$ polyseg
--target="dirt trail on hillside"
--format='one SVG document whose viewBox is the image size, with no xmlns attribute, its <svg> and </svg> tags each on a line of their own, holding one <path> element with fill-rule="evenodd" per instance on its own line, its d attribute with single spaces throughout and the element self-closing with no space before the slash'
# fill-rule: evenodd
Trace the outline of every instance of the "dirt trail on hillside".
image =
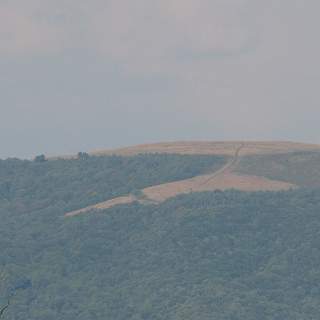
<svg viewBox="0 0 320 320">
<path fill-rule="evenodd" d="M 241 150 L 246 146 L 244 145 L 246 144 L 242 143 L 241 144 L 236 150 L 232 159 L 223 167 L 217 171 L 212 174 L 203 184 L 204 185 L 208 184 L 210 181 L 216 178 L 232 171 L 238 163 L 240 158 L 240 154 Z"/>
<path fill-rule="evenodd" d="M 235 189 L 243 191 L 276 191 L 293 189 L 298 186 L 281 181 L 273 180 L 267 178 L 256 176 L 238 174 L 234 172 L 241 158 L 241 152 L 243 152 L 246 147 L 245 143 L 237 144 L 232 157 L 227 164 L 217 171 L 210 174 L 201 175 L 188 179 L 171 182 L 149 187 L 142 190 L 144 197 L 139 199 L 131 195 L 119 197 L 68 213 L 64 216 L 69 217 L 95 210 L 104 210 L 120 204 L 129 204 L 137 201 L 143 204 L 156 204 L 181 194 L 186 194 L 196 192 Z"/>
</svg>

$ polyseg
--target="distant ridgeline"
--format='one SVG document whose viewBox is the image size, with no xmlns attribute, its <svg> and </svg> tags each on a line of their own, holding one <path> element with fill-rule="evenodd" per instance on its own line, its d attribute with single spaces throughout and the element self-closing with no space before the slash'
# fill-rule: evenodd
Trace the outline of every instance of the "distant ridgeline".
<svg viewBox="0 0 320 320">
<path fill-rule="evenodd" d="M 288 152 L 257 154 L 244 152 L 245 145 L 238 142 L 228 154 L 184 154 L 164 153 L 94 156 L 83 153 L 72 159 L 47 160 L 41 156 L 32 161 L 24 161 L 16 159 L 0 160 L 0 308 L 6 304 L 8 296 L 12 296 L 10 305 L 2 319 L 62 320 L 141 320 L 145 319 L 160 320 L 257 320 L 301 320 L 318 319 L 320 312 L 320 247 L 320 153 L 316 150 L 296 150 Z M 112 206 L 107 210 L 66 218 L 64 213 L 128 195 L 137 200 L 127 204 Z M 257 193 L 232 190 L 242 187 L 253 180 Z M 146 196 L 152 196 L 160 191 L 164 201 L 148 202 Z M 267 186 L 279 187 L 278 191 L 261 191 Z M 203 187 L 209 188 L 204 192 L 196 192 Z"/>
</svg>

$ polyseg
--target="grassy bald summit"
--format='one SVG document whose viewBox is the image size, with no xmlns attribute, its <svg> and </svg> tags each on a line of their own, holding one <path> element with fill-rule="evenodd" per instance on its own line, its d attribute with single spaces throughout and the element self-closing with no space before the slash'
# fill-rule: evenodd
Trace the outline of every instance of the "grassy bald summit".
<svg viewBox="0 0 320 320">
<path fill-rule="evenodd" d="M 320 151 L 320 145 L 300 143 L 285 141 L 225 141 L 180 141 L 176 142 L 167 142 L 150 144 L 146 144 L 110 150 L 101 150 L 92 152 L 92 155 L 113 155 L 130 156 L 139 154 L 158 153 L 166 153 L 192 155 L 233 155 L 235 151 L 240 145 L 244 145 L 242 152 L 243 155 L 272 154 L 285 153 L 301 151 Z"/>
<path fill-rule="evenodd" d="M 8 296 L 15 294 L 3 319 L 64 320 L 195 320 L 293 320 L 305 320 L 318 319 L 320 312 L 319 268 L 320 260 L 320 150 L 318 146 L 290 143 L 239 142 L 174 143 L 130 148 L 131 152 L 115 151 L 105 154 L 75 157 L 46 161 L 42 158 L 32 161 L 14 159 L 0 160 L 0 275 L 0 307 L 6 304 Z M 65 212 L 78 212 L 66 219 Z"/>
</svg>

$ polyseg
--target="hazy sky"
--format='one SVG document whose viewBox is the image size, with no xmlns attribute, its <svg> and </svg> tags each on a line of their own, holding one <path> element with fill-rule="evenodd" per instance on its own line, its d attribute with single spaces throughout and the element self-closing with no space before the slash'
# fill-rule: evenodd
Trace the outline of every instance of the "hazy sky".
<svg viewBox="0 0 320 320">
<path fill-rule="evenodd" d="M 0 130 L 1 142 L 0 157 L 16 156 L 27 157 L 40 153 L 61 154 L 150 142 L 173 140 L 216 140 L 235 139 L 294 140 L 320 143 L 320 81 L 319 0 L 101 0 L 0 0 Z"/>
</svg>

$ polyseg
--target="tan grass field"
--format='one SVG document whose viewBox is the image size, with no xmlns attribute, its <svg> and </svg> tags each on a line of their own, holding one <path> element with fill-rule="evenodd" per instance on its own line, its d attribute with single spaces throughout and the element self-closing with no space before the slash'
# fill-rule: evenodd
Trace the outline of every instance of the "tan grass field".
<svg viewBox="0 0 320 320">
<path fill-rule="evenodd" d="M 229 172 L 228 173 L 222 174 L 210 180 L 209 181 L 210 175 L 199 176 L 189 179 L 150 187 L 143 190 L 144 194 L 150 199 L 154 201 L 161 202 L 181 194 L 187 194 L 193 192 L 211 191 L 220 190 L 222 191 L 230 189 L 235 189 L 243 191 L 273 191 L 288 190 L 296 187 L 295 185 L 280 181 L 272 180 L 262 177 L 246 175 L 240 175 Z"/>
<path fill-rule="evenodd" d="M 129 147 L 110 150 L 100 150 L 90 153 L 93 155 L 112 155 L 131 156 L 139 154 L 152 153 L 167 153 L 193 155 L 233 155 L 236 149 L 243 143 L 244 147 L 242 151 L 242 155 L 272 154 L 293 152 L 300 151 L 313 151 L 320 150 L 320 145 L 289 142 L 256 142 L 252 141 L 247 142 L 237 141 L 221 142 L 189 141 L 184 141 L 180 142 L 170 142 L 164 143 L 146 144 Z"/>
<path fill-rule="evenodd" d="M 70 212 L 65 214 L 66 217 L 70 217 L 85 213 L 89 211 L 98 210 L 102 210 L 110 208 L 116 205 L 133 203 L 132 202 L 136 199 L 130 195 L 128 196 L 118 197 L 107 201 L 101 202 L 97 204 L 93 205 L 77 210 Z"/>
</svg>

